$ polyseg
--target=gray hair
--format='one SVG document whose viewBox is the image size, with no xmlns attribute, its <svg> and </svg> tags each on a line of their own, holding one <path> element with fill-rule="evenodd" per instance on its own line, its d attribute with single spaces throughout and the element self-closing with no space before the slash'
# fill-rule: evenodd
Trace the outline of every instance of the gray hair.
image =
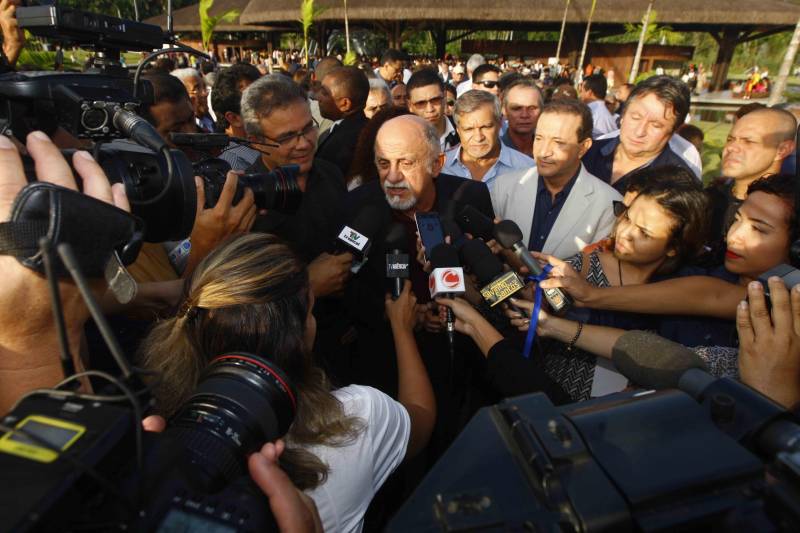
<svg viewBox="0 0 800 533">
<path fill-rule="evenodd" d="M 424 139 L 428 147 L 429 158 L 428 163 L 428 171 L 432 173 L 434 161 L 438 158 L 442 151 L 440 142 L 439 135 L 436 129 L 431 123 L 424 121 L 421 125 L 423 128 Z"/>
<path fill-rule="evenodd" d="M 480 54 L 475 54 L 471 55 L 466 64 L 466 69 L 470 76 L 475 69 L 479 66 L 485 64 L 486 62 L 485 58 Z"/>
<path fill-rule="evenodd" d="M 521 78 L 510 83 L 503 91 L 502 106 L 505 108 L 508 104 L 508 95 L 512 88 L 523 87 L 533 89 L 539 96 L 540 102 L 540 106 L 544 105 L 544 97 L 541 90 L 534 80 L 527 78 Z"/>
<path fill-rule="evenodd" d="M 189 79 L 196 78 L 194 79 L 202 80 L 200 73 L 196 69 L 188 67 L 190 68 L 181 68 L 173 70 L 169 73 L 173 76 L 179 79 L 183 82 Z"/>
<path fill-rule="evenodd" d="M 501 121 L 501 110 L 500 103 L 496 96 L 485 91 L 477 90 L 473 89 L 462 94 L 456 101 L 453 117 L 457 127 L 459 125 L 460 115 L 467 114 L 473 112 L 485 105 L 491 106 L 493 113 L 494 120 L 499 124 Z"/>
<path fill-rule="evenodd" d="M 262 135 L 260 120 L 270 115 L 274 110 L 286 107 L 294 102 L 307 100 L 307 94 L 301 87 L 282 74 L 273 74 L 262 77 L 251 84 L 242 94 L 241 107 L 241 115 L 243 119 L 245 130 L 248 135 Z"/>
<path fill-rule="evenodd" d="M 391 93 L 388 86 L 382 78 L 368 78 L 369 84 L 369 92 L 383 91 L 387 96 L 388 99 L 391 100 Z"/>
</svg>

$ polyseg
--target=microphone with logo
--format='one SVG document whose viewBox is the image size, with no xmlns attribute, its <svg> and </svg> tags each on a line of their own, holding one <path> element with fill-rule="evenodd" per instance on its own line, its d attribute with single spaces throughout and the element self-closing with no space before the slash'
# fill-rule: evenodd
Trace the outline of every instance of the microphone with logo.
<svg viewBox="0 0 800 533">
<path fill-rule="evenodd" d="M 538 262 L 536 261 L 522 242 L 523 235 L 518 225 L 510 220 L 504 220 L 494 225 L 494 236 L 498 243 L 504 248 L 513 251 L 522 262 L 528 269 L 532 275 L 538 276 L 542 273 L 542 269 Z M 571 299 L 560 289 L 543 289 L 544 295 L 553 311 L 557 314 L 565 312 L 572 304 Z"/>
<path fill-rule="evenodd" d="M 441 297 L 451 298 L 465 293 L 465 287 L 463 269 L 460 265 L 456 249 L 451 245 L 445 243 L 437 245 L 431 252 L 430 257 L 432 269 L 429 279 L 429 287 L 431 298 L 435 299 Z M 452 358 L 454 347 L 454 341 L 455 323 L 452 310 L 447 307 L 446 316 L 446 330 Z"/>
<path fill-rule="evenodd" d="M 525 283 L 515 271 L 511 270 L 504 273 L 502 263 L 484 242 L 478 239 L 474 239 L 465 243 L 460 250 L 460 257 L 462 262 L 477 278 L 481 286 L 480 293 L 491 308 L 502 302 L 525 287 Z"/>
<path fill-rule="evenodd" d="M 393 222 L 389 229 L 386 239 L 386 278 L 392 280 L 392 299 L 397 300 L 402 292 L 404 280 L 409 279 L 410 275 L 410 255 L 404 251 L 408 249 L 408 233 L 404 225 L 398 222 Z"/>
<path fill-rule="evenodd" d="M 357 273 L 366 262 L 374 238 L 386 223 L 384 210 L 374 205 L 364 205 L 355 215 L 351 221 L 341 229 L 335 242 L 334 248 L 338 252 L 350 252 L 354 258 L 351 268 L 352 273 Z"/>
</svg>

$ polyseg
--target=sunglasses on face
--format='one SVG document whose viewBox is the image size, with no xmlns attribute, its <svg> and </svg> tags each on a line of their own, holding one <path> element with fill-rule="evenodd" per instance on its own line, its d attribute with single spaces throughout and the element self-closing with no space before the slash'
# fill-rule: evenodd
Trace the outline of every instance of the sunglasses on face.
<svg viewBox="0 0 800 533">
<path fill-rule="evenodd" d="M 497 81 L 486 80 L 488 81 L 484 81 L 474 82 L 477 84 L 482 85 L 487 88 L 490 89 L 495 88 L 500 83 Z"/>
</svg>

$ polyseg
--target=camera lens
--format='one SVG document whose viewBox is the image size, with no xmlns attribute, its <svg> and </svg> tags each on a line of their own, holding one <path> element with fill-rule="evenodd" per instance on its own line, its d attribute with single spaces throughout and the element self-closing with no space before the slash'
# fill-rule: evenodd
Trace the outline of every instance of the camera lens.
<svg viewBox="0 0 800 533">
<path fill-rule="evenodd" d="M 272 210 L 291 215 L 297 211 L 302 201 L 302 192 L 297 181 L 297 175 L 299 171 L 299 166 L 295 165 L 280 166 L 269 173 L 244 175 L 239 177 L 239 185 L 253 189 L 256 206 L 260 209 Z"/>
<path fill-rule="evenodd" d="M 189 453 L 189 458 L 203 484 L 212 487 L 221 487 L 246 473 L 245 458 L 267 442 L 276 440 L 287 432 L 294 419 L 296 408 L 296 392 L 286 375 L 275 365 L 262 357 L 241 353 L 219 355 L 210 364 L 194 393 L 171 422 L 168 432 L 182 442 Z"/>
</svg>

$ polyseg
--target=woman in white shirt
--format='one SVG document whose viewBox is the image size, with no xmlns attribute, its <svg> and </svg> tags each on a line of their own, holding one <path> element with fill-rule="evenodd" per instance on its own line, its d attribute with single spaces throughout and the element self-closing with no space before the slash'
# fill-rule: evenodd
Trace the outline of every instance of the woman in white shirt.
<svg viewBox="0 0 800 533">
<path fill-rule="evenodd" d="M 251 233 L 224 243 L 202 261 L 186 284 L 184 301 L 177 316 L 158 323 L 140 348 L 146 368 L 160 372 L 163 380 L 154 389 L 159 413 L 169 418 L 188 399 L 208 361 L 224 352 L 249 352 L 272 360 L 289 376 L 299 394 L 295 420 L 285 438 L 286 446 L 280 464 L 295 484 L 315 500 L 325 531 L 361 531 L 365 511 L 377 490 L 404 459 L 412 456 L 426 446 L 435 421 L 435 398 L 413 336 L 415 299 L 408 283 L 397 302 L 387 298 L 386 310 L 394 333 L 398 364 L 398 402 L 372 387 L 353 385 L 333 390 L 323 370 L 315 365 L 311 352 L 317 327 L 312 311 L 314 303 L 306 267 L 277 236 Z"/>
</svg>

